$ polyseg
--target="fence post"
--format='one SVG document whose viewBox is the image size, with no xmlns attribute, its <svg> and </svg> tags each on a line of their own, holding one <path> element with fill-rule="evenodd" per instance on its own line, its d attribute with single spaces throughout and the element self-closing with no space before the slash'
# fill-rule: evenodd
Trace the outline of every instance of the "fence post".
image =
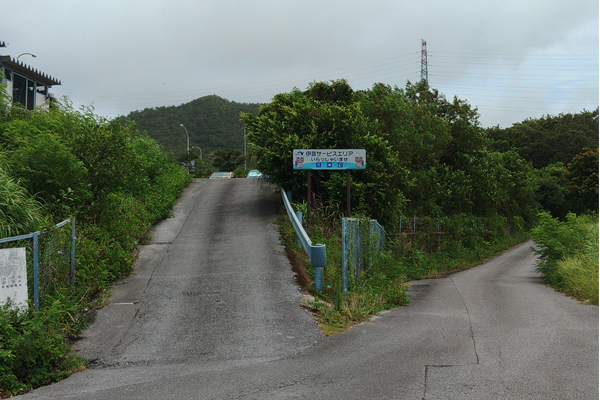
<svg viewBox="0 0 600 400">
<path fill-rule="evenodd" d="M 347 218 L 342 218 L 342 292 L 345 297 L 348 289 L 348 239 L 347 224 L 348 222 Z"/>
<path fill-rule="evenodd" d="M 33 241 L 33 271 L 34 275 L 33 279 L 34 291 L 34 307 L 35 311 L 39 311 L 39 259 L 38 255 L 39 245 L 39 232 L 35 232 L 32 237 Z"/>
<path fill-rule="evenodd" d="M 361 253 L 360 246 L 361 248 L 360 241 L 360 219 L 356 219 L 356 233 L 357 231 L 356 240 L 356 255 L 355 272 L 355 276 L 358 280 L 359 277 L 360 269 L 360 251 Z"/>
<path fill-rule="evenodd" d="M 71 286 L 74 286 L 75 282 L 75 249 L 76 233 L 75 218 L 71 218 L 72 231 L 71 244 L 70 265 L 71 263 Z"/>
<path fill-rule="evenodd" d="M 314 275 L 315 289 L 321 293 L 323 286 L 323 269 L 326 265 L 326 246 L 323 244 L 316 244 L 311 246 L 311 256 L 310 260 L 311 264 L 314 269 Z"/>
</svg>

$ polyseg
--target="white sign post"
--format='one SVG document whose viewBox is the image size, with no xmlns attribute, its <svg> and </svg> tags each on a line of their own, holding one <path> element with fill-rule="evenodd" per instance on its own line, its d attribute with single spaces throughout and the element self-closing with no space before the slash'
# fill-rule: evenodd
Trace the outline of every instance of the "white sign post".
<svg viewBox="0 0 600 400">
<path fill-rule="evenodd" d="M 26 248 L 11 248 L 9 249 L 0 249 L 0 305 L 6 304 L 9 298 L 18 308 L 27 309 L 28 305 L 26 258 Z"/>
</svg>

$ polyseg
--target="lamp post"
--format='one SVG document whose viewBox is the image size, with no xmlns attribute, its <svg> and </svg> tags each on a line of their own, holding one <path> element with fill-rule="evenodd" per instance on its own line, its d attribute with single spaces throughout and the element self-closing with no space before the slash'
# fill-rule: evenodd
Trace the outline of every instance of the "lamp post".
<svg viewBox="0 0 600 400">
<path fill-rule="evenodd" d="M 181 128 L 182 126 L 184 130 L 185 130 L 187 139 L 187 154 L 189 154 L 189 135 L 187 130 L 183 124 L 180 124 Z"/>
<path fill-rule="evenodd" d="M 26 53 L 22 53 L 20 54 L 16 57 L 16 61 L 18 61 L 19 57 L 23 56 L 24 55 L 30 55 L 34 58 L 38 57 L 37 56 L 31 53 L 27 52 Z"/>
<path fill-rule="evenodd" d="M 192 149 L 196 148 L 197 149 L 200 151 L 200 159 L 202 162 L 202 150 L 197 146 L 192 146 Z"/>
</svg>

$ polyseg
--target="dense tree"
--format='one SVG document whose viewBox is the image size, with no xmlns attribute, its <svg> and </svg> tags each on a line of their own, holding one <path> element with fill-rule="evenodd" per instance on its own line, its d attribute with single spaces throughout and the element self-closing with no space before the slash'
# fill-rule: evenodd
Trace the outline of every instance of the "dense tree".
<svg viewBox="0 0 600 400">
<path fill-rule="evenodd" d="M 245 158 L 240 150 L 226 148 L 226 149 L 217 150 L 213 154 L 213 164 L 214 168 L 220 171 L 225 171 L 230 172 L 243 165 Z"/>
<path fill-rule="evenodd" d="M 575 156 L 571 162 L 567 165 L 567 176 L 569 180 L 569 185 L 567 188 L 567 194 L 570 203 L 571 211 L 577 213 L 598 212 L 599 191 L 598 186 L 599 177 L 598 172 L 599 165 L 598 148 L 593 149 L 586 149 L 581 153 Z"/>
<path fill-rule="evenodd" d="M 360 104 L 354 101 L 354 92 L 344 79 L 327 83 L 313 83 L 306 91 L 294 90 L 289 93 L 277 94 L 271 103 L 261 108 L 257 116 L 243 113 L 242 118 L 249 130 L 248 138 L 253 142 L 258 168 L 267 173 L 272 181 L 303 196 L 306 189 L 306 173 L 292 169 L 292 153 L 294 149 L 323 149 L 327 148 L 350 149 L 365 149 L 367 153 L 367 169 L 352 172 L 352 205 L 355 212 L 367 214 L 383 222 L 394 220 L 398 215 L 405 200 L 403 191 L 407 186 L 407 173 L 394 156 L 386 140 L 379 134 L 376 126 L 362 113 Z M 318 171 L 313 176 L 313 187 L 316 197 L 344 209 L 346 194 L 345 174 L 341 171 Z"/>
<path fill-rule="evenodd" d="M 531 168 L 515 153 L 505 156 L 488 148 L 491 142 L 479 124 L 477 110 L 471 107 L 466 101 L 455 98 L 450 102 L 435 89 L 429 87 L 425 80 L 412 84 L 408 82 L 404 89 L 393 88 L 382 84 L 375 84 L 372 89 L 357 93 L 356 98 L 363 112 L 377 127 L 380 133 L 390 144 L 401 165 L 406 168 L 411 185 L 404 192 L 408 200 L 406 212 L 410 215 L 439 216 L 463 213 L 484 216 L 497 214 L 520 215 L 524 212 L 529 219 L 535 204 L 532 187 L 524 184 L 530 181 Z M 515 203 L 511 203 L 510 196 L 520 199 Z"/>
<path fill-rule="evenodd" d="M 163 145 L 166 150 L 178 154 L 186 150 L 186 144 L 187 136 L 180 124 L 185 125 L 190 137 L 190 146 L 198 146 L 207 155 L 215 150 L 226 148 L 243 149 L 243 126 L 239 119 L 240 111 L 256 115 L 261 104 L 239 103 L 227 100 L 215 95 L 210 95 L 199 98 L 190 102 L 177 106 L 150 108 L 131 112 L 127 117 L 136 122 L 138 128 Z"/>
<path fill-rule="evenodd" d="M 506 151 L 513 149 L 525 159 L 532 162 L 534 168 L 538 169 L 557 162 L 568 163 L 585 148 L 598 148 L 599 132 L 598 118 L 599 112 L 598 108 L 594 111 L 583 111 L 577 114 L 560 114 L 556 116 L 547 116 L 537 119 L 528 119 L 503 130 L 497 127 L 488 129 L 488 134 L 493 140 L 493 148 L 499 151 Z"/>
</svg>

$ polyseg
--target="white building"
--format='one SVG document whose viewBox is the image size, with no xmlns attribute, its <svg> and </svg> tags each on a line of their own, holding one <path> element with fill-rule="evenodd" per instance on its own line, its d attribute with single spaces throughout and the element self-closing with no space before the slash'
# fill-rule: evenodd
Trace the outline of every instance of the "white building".
<svg viewBox="0 0 600 400">
<path fill-rule="evenodd" d="M 4 74 L 0 82 L 6 86 L 7 93 L 12 95 L 13 102 L 22 104 L 26 109 L 31 110 L 38 106 L 42 106 L 46 104 L 48 99 L 49 89 L 54 85 L 60 85 L 61 81 L 33 68 L 22 62 L 8 55 L 0 55 L 0 71 Z M 0 48 L 6 47 L 5 43 L 0 40 Z"/>
</svg>

